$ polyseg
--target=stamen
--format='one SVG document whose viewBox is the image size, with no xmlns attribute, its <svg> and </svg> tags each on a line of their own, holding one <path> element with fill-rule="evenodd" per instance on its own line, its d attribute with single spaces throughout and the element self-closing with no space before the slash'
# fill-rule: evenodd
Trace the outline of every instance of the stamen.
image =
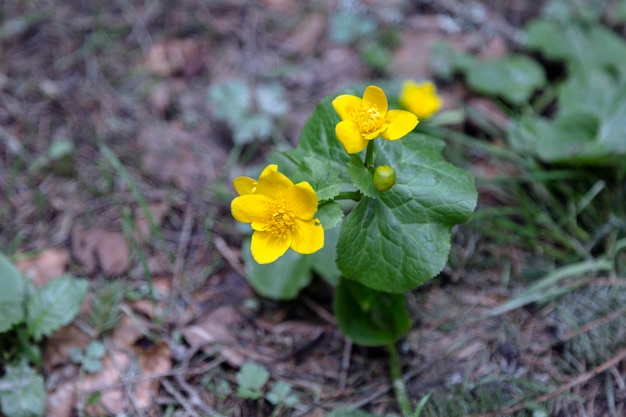
<svg viewBox="0 0 626 417">
<path fill-rule="evenodd" d="M 359 128 L 360 132 L 366 134 L 374 132 L 382 128 L 385 121 L 384 117 L 376 106 L 363 104 L 353 112 L 352 116 Z"/>
<path fill-rule="evenodd" d="M 268 212 L 268 220 L 269 226 L 267 230 L 272 236 L 284 238 L 285 236 L 295 228 L 296 222 L 292 211 L 285 201 L 279 200 L 272 203 Z"/>
</svg>

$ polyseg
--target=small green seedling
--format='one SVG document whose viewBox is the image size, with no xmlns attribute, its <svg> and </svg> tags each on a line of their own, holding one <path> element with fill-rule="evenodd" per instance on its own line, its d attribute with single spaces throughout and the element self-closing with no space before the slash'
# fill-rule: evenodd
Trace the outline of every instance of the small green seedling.
<svg viewBox="0 0 626 417">
<path fill-rule="evenodd" d="M 105 346 L 100 342 L 95 340 L 90 342 L 84 351 L 77 347 L 72 348 L 70 355 L 72 362 L 79 364 L 84 371 L 88 373 L 94 373 L 100 371 L 102 367 L 101 361 L 105 354 Z"/>
<path fill-rule="evenodd" d="M 269 379 L 270 374 L 263 366 L 252 363 L 246 363 L 241 368 L 236 377 L 238 385 L 237 391 L 236 393 L 239 398 L 250 399 L 256 400 L 264 396 L 262 389 Z"/>
</svg>

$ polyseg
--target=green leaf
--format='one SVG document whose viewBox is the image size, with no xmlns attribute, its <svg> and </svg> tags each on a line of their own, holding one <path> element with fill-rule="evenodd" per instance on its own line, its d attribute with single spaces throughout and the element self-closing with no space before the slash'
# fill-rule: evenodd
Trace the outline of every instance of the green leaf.
<svg viewBox="0 0 626 417">
<path fill-rule="evenodd" d="M 340 222 L 344 215 L 343 210 L 339 204 L 334 202 L 328 202 L 319 207 L 316 216 L 320 221 L 325 230 L 329 230 L 333 228 Z"/>
<path fill-rule="evenodd" d="M 269 116 L 262 114 L 250 114 L 235 122 L 229 125 L 233 131 L 233 142 L 236 144 L 246 144 L 251 142 L 255 139 L 267 139 L 271 135 L 273 124 L 272 120 Z"/>
<path fill-rule="evenodd" d="M 383 346 L 394 342 L 404 335 L 410 326 L 410 320 L 405 307 L 405 296 L 401 294 L 394 294 L 373 290 L 358 283 L 347 279 L 341 279 L 335 291 L 334 310 L 338 325 L 344 334 L 356 343 L 365 346 Z"/>
<path fill-rule="evenodd" d="M 26 321 L 29 334 L 38 342 L 42 337 L 47 336 L 59 328 L 71 322 L 78 312 L 85 296 L 88 286 L 87 281 L 82 279 L 78 279 L 68 275 L 64 275 L 51 281 L 45 286 L 35 291 L 33 295 L 27 300 L 27 316 Z"/>
<path fill-rule="evenodd" d="M 550 119 L 535 117 L 525 117 L 510 124 L 508 135 L 508 140 L 515 149 L 538 158 L 545 162 L 593 165 L 618 165 L 623 163 L 623 158 L 626 153 L 626 92 L 626 81 L 619 82 L 603 71 L 597 69 L 588 73 L 569 77 L 559 90 L 557 115 Z"/>
<path fill-rule="evenodd" d="M 259 112 L 266 114 L 273 117 L 279 117 L 287 114 L 290 109 L 289 103 L 285 97 L 284 88 L 279 84 L 260 84 L 256 87 L 255 94 L 256 102 Z"/>
<path fill-rule="evenodd" d="M 442 141 L 424 135 L 410 134 L 399 141 L 378 141 L 374 159 L 375 165 L 389 165 L 397 171 L 396 185 L 390 190 L 380 194 L 377 199 L 363 198 L 342 222 L 337 249 L 337 265 L 345 276 L 374 289 L 391 292 L 403 292 L 417 287 L 438 274 L 446 263 L 449 252 L 452 226 L 467 220 L 473 211 L 477 200 L 473 177 L 469 173 L 450 164 L 441 155 L 444 148 Z"/>
<path fill-rule="evenodd" d="M 528 100 L 535 90 L 546 84 L 546 79 L 543 67 L 530 58 L 520 55 L 512 55 L 505 58 L 478 63 L 470 68 L 467 74 L 467 82 L 474 90 L 486 94 L 499 96 L 515 104 L 522 104 Z"/>
<path fill-rule="evenodd" d="M 245 363 L 236 375 L 237 383 L 238 383 L 237 396 L 242 398 L 257 399 L 263 396 L 261 389 L 268 381 L 270 374 L 263 366 L 252 363 Z"/>
<path fill-rule="evenodd" d="M 249 246 L 249 240 L 243 244 L 242 249 L 247 272 L 247 279 L 254 289 L 262 296 L 278 300 L 288 300 L 296 298 L 301 290 L 311 282 L 312 277 L 312 273 L 310 269 L 310 261 L 306 255 L 302 255 L 295 252 L 290 249 L 282 256 L 272 263 L 268 264 L 258 264 L 252 257 Z"/>
<path fill-rule="evenodd" d="M 246 268 L 248 281 L 257 293 L 265 297 L 277 300 L 290 300 L 296 298 L 302 289 L 309 285 L 313 277 L 313 271 L 317 272 L 326 280 L 332 284 L 336 282 L 340 274 L 334 261 L 339 228 L 325 230 L 325 246 L 316 253 L 305 255 L 297 253 L 290 249 L 273 263 L 260 265 L 254 260 L 250 252 L 250 243 L 248 239 L 242 246 L 244 263 Z"/>
<path fill-rule="evenodd" d="M 267 394 L 266 399 L 271 403 L 275 405 L 282 404 L 291 407 L 295 406 L 299 401 L 298 397 L 294 394 L 292 394 L 292 390 L 291 385 L 283 381 L 277 381 L 272 387 L 271 391 Z"/>
<path fill-rule="evenodd" d="M 356 42 L 364 38 L 372 36 L 375 32 L 377 28 L 376 20 L 369 16 L 352 12 L 347 11 L 332 13 L 330 20 L 330 31 L 329 35 L 332 42 L 344 45 Z"/>
<path fill-rule="evenodd" d="M 375 187 L 373 181 L 374 173 L 367 169 L 361 159 L 356 155 L 351 155 L 348 165 L 348 172 L 353 183 L 362 193 L 365 196 L 375 198 L 379 195 L 379 191 Z M 383 140 L 379 140 L 380 143 Z"/>
<path fill-rule="evenodd" d="M 300 161 L 305 161 L 307 157 L 314 156 L 318 161 L 323 161 L 325 171 L 337 176 L 338 182 L 351 188 L 352 182 L 345 168 L 350 160 L 350 155 L 345 150 L 336 137 L 335 132 L 335 126 L 339 122 L 339 118 L 331 104 L 333 96 L 324 99 L 320 102 L 314 112 L 305 124 L 302 131 L 298 145 L 291 153 L 294 158 Z"/>
<path fill-rule="evenodd" d="M 17 269 L 13 265 L 1 252 L 0 254 L 0 280 L 2 283 L 2 291 L 0 291 L 0 333 L 8 330 L 14 325 L 23 321 L 24 317 L 24 279 Z"/>
<path fill-rule="evenodd" d="M 338 268 L 335 261 L 336 255 L 336 247 L 339 235 L 339 228 L 336 227 L 329 230 L 325 229 L 325 238 L 324 247 L 317 252 L 311 255 L 307 255 L 312 269 L 331 285 L 336 286 L 338 283 L 341 273 Z"/>
<path fill-rule="evenodd" d="M 433 44 L 432 51 L 432 58 L 430 62 L 430 66 L 435 74 L 445 79 L 450 79 L 458 72 L 466 72 L 477 63 L 476 58 L 470 53 L 463 51 L 456 51 L 449 42 L 440 41 Z"/>
<path fill-rule="evenodd" d="M 615 71 L 626 75 L 626 69 L 623 64 L 626 60 L 626 45 L 622 39 L 610 30 L 600 25 L 585 26 L 569 22 L 556 22 L 543 19 L 538 19 L 531 22 L 527 27 L 527 48 L 539 51 L 547 58 L 567 62 L 574 71 L 588 72 L 600 68 Z"/>
<path fill-rule="evenodd" d="M 212 106 L 212 110 L 213 114 L 217 119 L 224 120 L 230 123 L 236 123 L 244 118 L 248 113 L 252 107 L 252 98 L 250 89 L 246 83 L 240 80 L 234 80 L 221 84 L 212 85 L 209 89 L 208 94 L 209 101 Z"/>
<path fill-rule="evenodd" d="M 19 365 L 6 367 L 4 376 L 0 380 L 0 404 L 4 415 L 15 417 L 37 417 L 44 416 L 46 397 L 43 378 L 39 375 L 23 361 Z"/>
<path fill-rule="evenodd" d="M 317 196 L 320 201 L 331 199 L 340 193 L 341 184 L 336 173 L 328 168 L 327 163 L 323 162 L 312 156 L 306 156 L 303 161 L 299 164 L 298 169 L 294 174 L 292 180 L 296 183 L 302 181 L 308 182 L 316 192 Z"/>
</svg>

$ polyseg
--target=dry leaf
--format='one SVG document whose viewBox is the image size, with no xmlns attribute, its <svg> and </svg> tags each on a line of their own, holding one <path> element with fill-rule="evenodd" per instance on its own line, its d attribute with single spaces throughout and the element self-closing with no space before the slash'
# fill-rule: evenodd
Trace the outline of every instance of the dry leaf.
<svg viewBox="0 0 626 417">
<path fill-rule="evenodd" d="M 221 347 L 220 353 L 232 367 L 239 367 L 246 361 L 246 357 L 242 353 L 237 347 L 237 339 L 234 334 L 240 326 L 242 318 L 240 314 L 233 306 L 225 305 L 216 309 L 195 324 L 183 329 L 182 334 L 186 341 L 192 346 L 205 348 L 205 351 L 211 351 L 217 345 Z"/>
<path fill-rule="evenodd" d="M 137 315 L 130 317 L 127 315 L 123 315 L 113 333 L 111 337 L 112 343 L 116 348 L 124 349 L 132 347 L 144 334 L 143 329 L 147 329 L 148 324 L 146 319 Z"/>
<path fill-rule="evenodd" d="M 76 382 L 73 380 L 71 381 L 67 381 L 57 385 L 54 389 L 47 392 L 46 399 L 46 417 L 71 417 L 75 407 L 77 400 Z"/>
<path fill-rule="evenodd" d="M 158 76 L 166 77 L 180 75 L 190 77 L 199 74 L 205 67 L 205 61 L 208 56 L 208 46 L 204 40 L 195 38 L 188 39 L 172 39 L 154 43 L 151 47 L 145 60 L 144 64 L 151 73 Z"/>
<path fill-rule="evenodd" d="M 142 207 L 137 207 L 134 212 L 134 222 L 137 232 L 138 232 L 136 237 L 138 241 L 142 243 L 147 241 L 149 239 L 151 231 L 151 224 Z M 160 225 L 163 219 L 168 212 L 170 208 L 169 204 L 163 202 L 150 204 L 147 207 L 154 222 L 157 226 Z"/>
<path fill-rule="evenodd" d="M 44 359 L 43 361 L 44 365 L 48 371 L 58 366 L 66 364 L 70 362 L 70 353 L 73 348 L 85 349 L 90 341 L 90 337 L 73 325 L 69 325 L 63 327 L 52 334 L 45 343 L 43 355 Z"/>
<path fill-rule="evenodd" d="M 127 271 L 130 265 L 129 250 L 126 240 L 120 232 L 114 232 L 101 229 L 92 229 L 86 230 L 76 226 L 72 231 L 72 254 L 87 268 L 89 272 L 94 272 L 99 265 L 105 275 L 121 275 Z"/>
<path fill-rule="evenodd" d="M 35 286 L 39 287 L 48 283 L 51 279 L 62 275 L 66 272 L 70 258 L 70 252 L 66 249 L 47 249 L 34 256 L 19 261 L 15 264 L 22 274 L 34 281 Z"/>
<path fill-rule="evenodd" d="M 287 51 L 302 56 L 309 56 L 313 54 L 319 44 L 322 37 L 326 31 L 326 20 L 325 16 L 319 13 L 311 13 L 302 24 L 297 26 L 296 31 L 285 41 L 284 46 Z"/>
<path fill-rule="evenodd" d="M 104 413 L 115 414 L 119 414 L 123 412 L 125 408 L 125 404 L 122 389 L 122 378 L 125 371 L 131 363 L 131 359 L 128 353 L 120 351 L 108 352 L 102 360 L 102 369 L 99 373 L 88 374 L 78 382 L 78 386 L 84 397 L 88 397 L 91 393 L 100 392 L 100 401 L 95 404 L 86 405 L 85 410 L 88 414 L 95 415 L 99 415 Z"/>
<path fill-rule="evenodd" d="M 158 377 L 170 371 L 172 366 L 171 351 L 167 343 L 162 342 L 147 349 L 135 349 L 138 356 L 141 375 L 141 379 L 137 381 L 134 391 L 136 404 L 140 409 L 145 409 L 149 407 L 155 397 L 158 393 L 160 383 Z"/>
<path fill-rule="evenodd" d="M 143 167 L 163 181 L 173 181 L 176 185 L 185 190 L 196 190 L 215 180 L 222 169 L 227 156 L 224 150 L 216 146 L 212 146 L 204 137 L 185 130 L 175 123 L 152 124 L 141 129 L 137 137 L 137 144 L 141 148 L 142 162 Z"/>
</svg>

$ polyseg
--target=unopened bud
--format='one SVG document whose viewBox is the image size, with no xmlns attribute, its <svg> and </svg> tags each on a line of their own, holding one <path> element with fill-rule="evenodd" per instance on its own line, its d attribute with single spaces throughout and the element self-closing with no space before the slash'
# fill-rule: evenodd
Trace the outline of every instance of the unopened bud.
<svg viewBox="0 0 626 417">
<path fill-rule="evenodd" d="M 375 187 L 378 191 L 382 192 L 386 191 L 390 189 L 394 186 L 396 177 L 395 170 L 389 166 L 384 165 L 376 167 L 374 174 L 373 183 Z"/>
</svg>

